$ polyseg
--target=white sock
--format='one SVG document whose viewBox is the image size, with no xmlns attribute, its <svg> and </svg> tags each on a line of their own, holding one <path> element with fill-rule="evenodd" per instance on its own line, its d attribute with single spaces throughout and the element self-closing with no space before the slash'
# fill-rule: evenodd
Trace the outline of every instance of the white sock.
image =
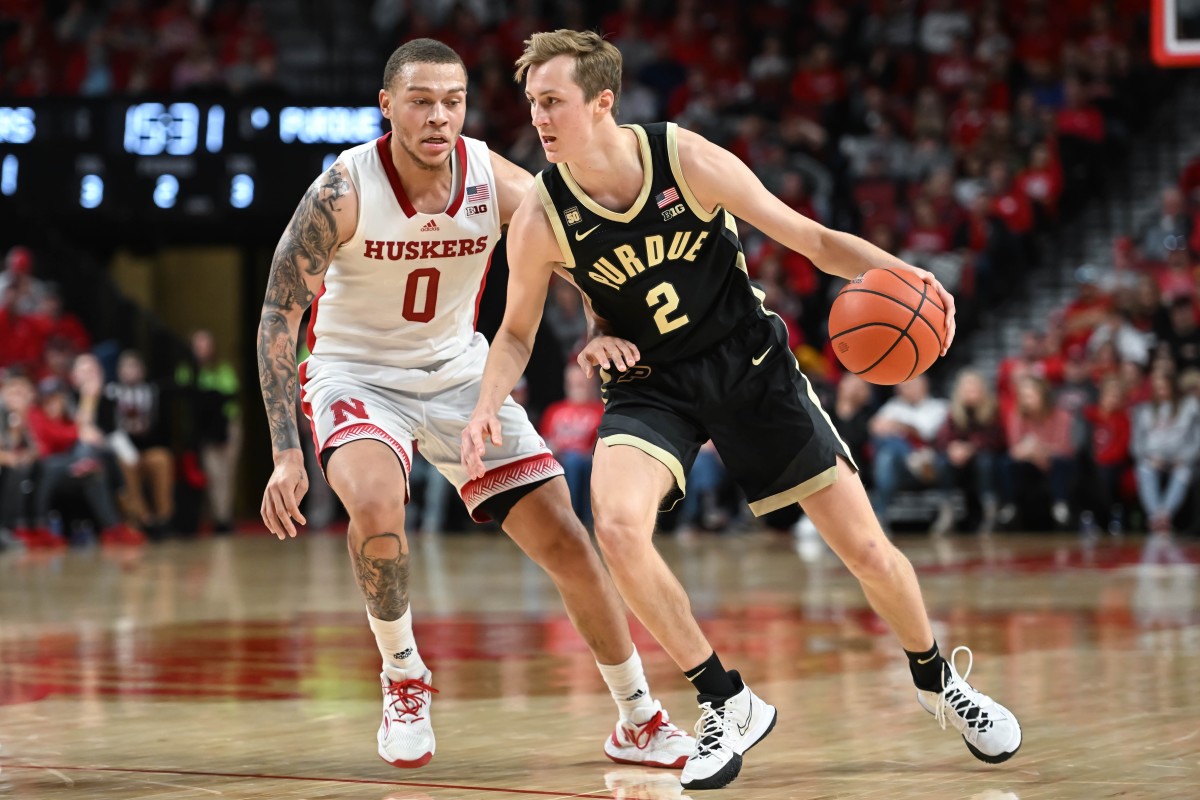
<svg viewBox="0 0 1200 800">
<path fill-rule="evenodd" d="M 647 706 L 653 703 L 639 655 L 635 647 L 630 657 L 623 663 L 615 665 L 597 664 L 603 678 L 610 689 L 610 693 L 617 705 L 622 719 L 631 719 L 634 710 L 640 706 Z"/>
<path fill-rule="evenodd" d="M 412 629 L 411 607 L 396 621 L 379 620 L 368 613 L 369 624 L 382 657 L 385 670 L 393 680 L 423 676 L 427 670 L 418 652 Z M 404 675 L 397 674 L 396 670 L 404 670 Z"/>
</svg>

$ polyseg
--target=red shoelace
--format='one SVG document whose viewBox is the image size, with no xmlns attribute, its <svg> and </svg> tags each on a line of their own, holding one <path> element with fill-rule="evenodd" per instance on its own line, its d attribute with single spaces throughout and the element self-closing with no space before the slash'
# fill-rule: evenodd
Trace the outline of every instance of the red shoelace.
<svg viewBox="0 0 1200 800">
<path fill-rule="evenodd" d="M 421 720 L 419 714 L 426 701 L 424 693 L 438 693 L 438 690 L 418 679 L 408 679 L 398 682 L 393 681 L 385 690 L 386 694 L 391 694 L 394 698 L 389 705 L 401 717 L 407 715 Z"/>
<path fill-rule="evenodd" d="M 634 745 L 639 749 L 644 749 L 648 747 L 654 736 L 657 731 L 667 726 L 668 722 L 664 719 L 662 711 L 659 711 L 646 722 L 640 725 L 633 723 L 638 731 L 633 740 Z M 677 729 L 668 735 L 668 739 L 682 732 Z"/>
</svg>

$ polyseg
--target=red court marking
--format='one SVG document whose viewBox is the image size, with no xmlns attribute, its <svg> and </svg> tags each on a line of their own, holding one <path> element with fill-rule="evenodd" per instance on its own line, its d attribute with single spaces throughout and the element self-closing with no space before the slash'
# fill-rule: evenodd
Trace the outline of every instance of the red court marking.
<svg viewBox="0 0 1200 800">
<path fill-rule="evenodd" d="M 479 786 L 347 778 L 315 777 L 180 770 L 156 769 L 44 765 L 16 765 L 4 763 L 3 768 L 11 769 L 77 771 L 210 777 L 318 782 L 413 787 L 417 788 L 450 789 L 556 797 L 612 799 L 612 794 L 580 793 L 524 789 L 511 789 Z"/>
</svg>

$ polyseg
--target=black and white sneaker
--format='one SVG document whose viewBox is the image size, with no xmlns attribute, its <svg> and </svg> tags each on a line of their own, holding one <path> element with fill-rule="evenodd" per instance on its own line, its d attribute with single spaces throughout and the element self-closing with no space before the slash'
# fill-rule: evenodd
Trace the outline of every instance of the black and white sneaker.
<svg viewBox="0 0 1200 800">
<path fill-rule="evenodd" d="M 736 670 L 729 674 L 743 689 L 720 705 L 720 698 L 700 695 L 701 716 L 695 727 L 696 747 L 684 766 L 679 782 L 685 790 L 719 789 L 731 783 L 740 773 L 743 754 L 764 738 L 774 727 L 777 716 L 776 709 L 765 702 L 743 684 Z"/>
<path fill-rule="evenodd" d="M 954 649 L 947 663 L 948 671 L 943 676 L 943 689 L 940 693 L 918 690 L 918 701 L 925 710 L 932 714 L 944 730 L 948 723 L 962 735 L 967 747 L 976 758 L 987 763 L 998 764 L 1010 759 L 1021 746 L 1022 732 L 1017 719 L 1012 712 L 965 682 L 973 665 L 973 654 L 969 648 L 961 646 Z M 959 651 L 965 651 L 968 657 L 967 669 L 960 677 L 953 663 Z"/>
</svg>

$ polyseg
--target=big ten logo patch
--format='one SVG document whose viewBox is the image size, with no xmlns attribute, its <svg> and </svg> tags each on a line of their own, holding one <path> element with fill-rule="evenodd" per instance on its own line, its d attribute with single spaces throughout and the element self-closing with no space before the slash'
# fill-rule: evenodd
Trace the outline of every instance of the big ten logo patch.
<svg viewBox="0 0 1200 800">
<path fill-rule="evenodd" d="M 471 216 L 479 214 L 487 213 L 488 209 L 488 205 L 485 203 L 480 203 L 478 204 L 466 206 L 466 216 Z"/>
<path fill-rule="evenodd" d="M 572 207 L 565 210 L 564 214 L 566 222 L 568 226 L 576 225 L 582 221 L 582 217 L 581 213 L 577 207 Z"/>
<path fill-rule="evenodd" d="M 662 211 L 662 216 L 664 221 L 669 220 L 676 216 L 683 213 L 686 209 L 685 205 L 682 202 Z"/>
</svg>

